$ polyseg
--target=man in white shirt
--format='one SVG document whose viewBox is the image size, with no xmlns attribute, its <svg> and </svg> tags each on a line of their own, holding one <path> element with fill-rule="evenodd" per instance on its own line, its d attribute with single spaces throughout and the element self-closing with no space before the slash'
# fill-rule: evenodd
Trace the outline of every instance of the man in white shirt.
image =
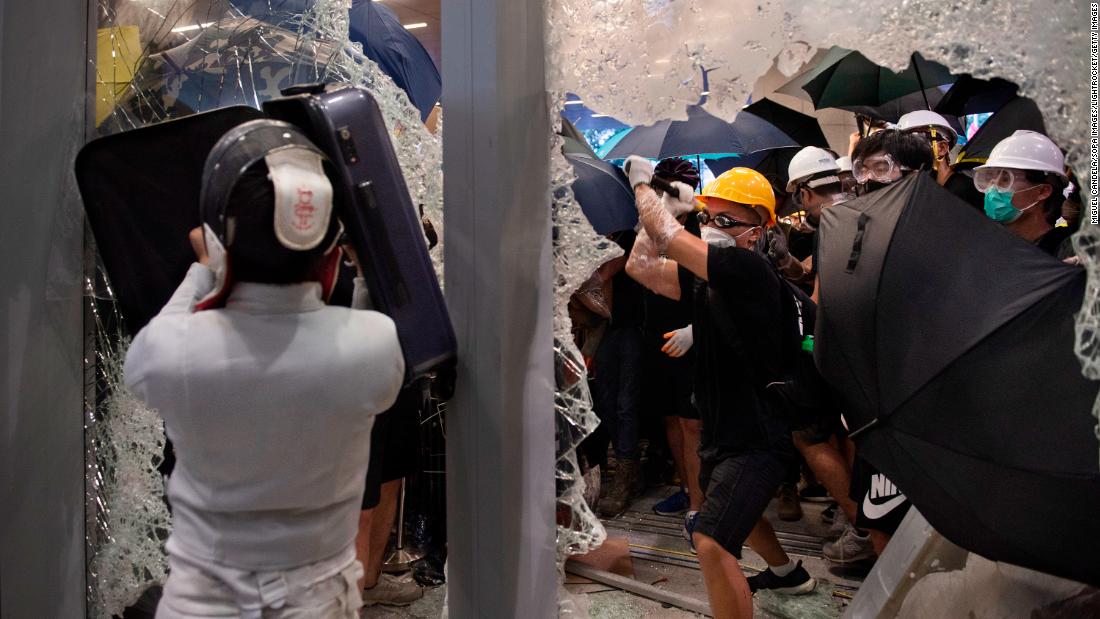
<svg viewBox="0 0 1100 619">
<path fill-rule="evenodd" d="M 324 290 L 339 254 L 335 244 L 341 229 L 332 212 L 333 192 L 319 151 L 291 125 L 266 120 L 247 123 L 229 132 L 213 150 L 205 168 L 201 209 L 204 226 L 190 237 L 199 259 L 165 307 L 135 338 L 126 357 L 125 380 L 136 396 L 161 414 L 178 459 L 167 486 L 175 523 L 167 543 L 170 571 L 156 617 L 172 619 L 204 616 L 357 618 L 361 600 L 356 582 L 363 572 L 353 551 L 374 416 L 393 405 L 403 380 L 404 364 L 393 321 L 380 313 L 325 305 Z M 359 277 L 352 307 L 365 307 L 365 287 Z"/>
</svg>

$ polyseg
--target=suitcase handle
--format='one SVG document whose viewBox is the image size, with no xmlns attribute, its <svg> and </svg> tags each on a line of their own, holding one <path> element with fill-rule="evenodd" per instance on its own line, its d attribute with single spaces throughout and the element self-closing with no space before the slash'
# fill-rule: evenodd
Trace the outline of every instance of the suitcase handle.
<svg viewBox="0 0 1100 619">
<path fill-rule="evenodd" d="M 316 94 L 320 94 L 324 92 L 326 84 L 322 83 L 304 83 L 302 84 L 295 84 L 281 90 L 282 96 L 293 96 L 303 94 L 308 94 L 312 95 Z"/>
</svg>

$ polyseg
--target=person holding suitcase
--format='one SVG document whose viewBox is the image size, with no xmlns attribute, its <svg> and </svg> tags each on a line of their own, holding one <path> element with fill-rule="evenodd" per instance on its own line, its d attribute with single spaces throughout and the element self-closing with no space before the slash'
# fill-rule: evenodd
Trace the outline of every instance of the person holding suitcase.
<svg viewBox="0 0 1100 619">
<path fill-rule="evenodd" d="M 404 378 L 404 360 L 393 321 L 381 313 L 325 305 L 325 295 L 338 265 L 340 225 L 333 213 L 334 193 L 321 152 L 296 128 L 280 121 L 258 120 L 235 127 L 220 140 L 207 159 L 200 205 L 203 226 L 190 236 L 198 259 L 162 311 L 137 334 L 126 357 L 125 382 L 139 400 L 160 411 L 178 460 L 167 486 L 175 524 L 168 540 L 169 574 L 156 616 L 161 619 L 219 616 L 301 618 L 357 618 L 362 599 L 356 582 L 363 574 L 354 546 L 375 415 L 393 406 Z M 357 278 L 353 308 L 365 303 L 364 282 Z"/>
</svg>

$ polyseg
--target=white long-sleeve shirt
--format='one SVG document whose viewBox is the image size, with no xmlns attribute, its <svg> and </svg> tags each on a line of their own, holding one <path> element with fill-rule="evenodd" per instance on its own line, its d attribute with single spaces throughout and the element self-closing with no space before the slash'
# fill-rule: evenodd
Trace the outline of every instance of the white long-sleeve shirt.
<svg viewBox="0 0 1100 619">
<path fill-rule="evenodd" d="M 322 301 L 319 283 L 280 286 L 237 282 L 223 309 L 193 312 L 194 304 L 213 288 L 212 271 L 195 263 L 164 309 L 137 334 L 126 357 L 125 382 L 137 397 L 160 412 L 178 459 L 167 486 L 175 523 L 167 545 L 170 553 L 241 569 L 270 570 L 300 566 L 335 556 L 354 542 L 369 455 L 370 433 L 375 415 L 391 407 L 403 381 L 404 363 L 393 320 L 378 312 L 329 306 Z M 363 301 L 362 282 L 356 281 L 356 300 Z"/>
</svg>

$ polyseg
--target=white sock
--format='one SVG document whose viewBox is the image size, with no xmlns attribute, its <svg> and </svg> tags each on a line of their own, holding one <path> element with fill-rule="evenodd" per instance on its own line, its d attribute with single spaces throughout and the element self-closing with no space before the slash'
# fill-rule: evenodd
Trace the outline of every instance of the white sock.
<svg viewBox="0 0 1100 619">
<path fill-rule="evenodd" d="M 769 566 L 769 569 L 779 577 L 784 577 L 790 574 L 797 566 L 796 562 L 790 559 L 789 558 L 786 564 L 779 566 Z"/>
</svg>

